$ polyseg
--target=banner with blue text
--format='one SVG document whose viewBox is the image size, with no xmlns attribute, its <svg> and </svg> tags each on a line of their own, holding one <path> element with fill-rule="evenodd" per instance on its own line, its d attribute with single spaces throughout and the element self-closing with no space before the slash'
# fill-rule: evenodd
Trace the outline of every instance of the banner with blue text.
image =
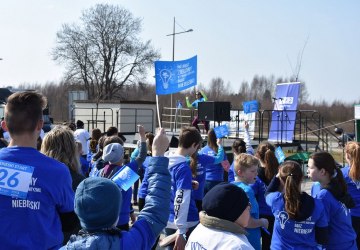
<svg viewBox="0 0 360 250">
<path fill-rule="evenodd" d="M 196 85 L 197 83 L 197 55 L 189 59 L 181 61 L 155 61 L 155 66 L 156 94 L 161 95 L 176 93 Z"/>
<path fill-rule="evenodd" d="M 271 123 L 268 140 L 271 142 L 275 142 L 279 143 L 286 142 L 293 142 L 294 136 L 294 132 L 299 93 L 300 93 L 300 82 L 296 82 L 292 83 L 285 83 L 277 84 L 276 89 L 276 95 L 274 99 L 274 108 L 272 112 Z"/>
</svg>

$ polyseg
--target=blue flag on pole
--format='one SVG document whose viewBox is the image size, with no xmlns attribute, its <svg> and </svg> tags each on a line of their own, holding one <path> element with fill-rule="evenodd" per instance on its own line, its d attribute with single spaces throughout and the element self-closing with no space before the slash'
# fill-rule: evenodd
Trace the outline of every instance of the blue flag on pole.
<svg viewBox="0 0 360 250">
<path fill-rule="evenodd" d="M 114 174 L 114 175 L 111 179 L 122 189 L 125 191 L 126 191 L 139 179 L 139 175 L 132 170 L 132 169 L 127 166 L 123 166 L 118 172 Z"/>
<path fill-rule="evenodd" d="M 281 147 L 279 146 L 278 146 L 275 151 L 275 155 L 278 160 L 278 161 L 280 164 L 283 163 L 286 157 Z"/>
<path fill-rule="evenodd" d="M 259 105 L 257 100 L 253 100 L 251 101 L 243 102 L 243 105 L 244 113 L 247 114 L 251 113 L 256 112 L 259 110 Z"/>
<path fill-rule="evenodd" d="M 197 83 L 197 55 L 189 59 L 181 61 L 155 61 L 155 66 L 156 94 L 161 95 L 176 93 L 196 85 Z"/>
<path fill-rule="evenodd" d="M 229 131 L 227 125 L 225 124 L 214 128 L 214 133 L 215 131 L 216 138 L 221 138 L 225 137 L 229 135 Z"/>
</svg>

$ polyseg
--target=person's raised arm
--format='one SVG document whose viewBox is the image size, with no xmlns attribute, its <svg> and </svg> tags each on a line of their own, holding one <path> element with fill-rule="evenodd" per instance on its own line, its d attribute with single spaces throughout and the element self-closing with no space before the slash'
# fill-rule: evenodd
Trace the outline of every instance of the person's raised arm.
<svg viewBox="0 0 360 250">
<path fill-rule="evenodd" d="M 206 101 L 208 100 L 208 99 L 204 92 L 202 91 L 200 91 L 201 94 L 205 102 Z"/>
<path fill-rule="evenodd" d="M 138 157 L 139 153 L 139 147 L 135 148 L 133 152 L 132 152 L 130 157 L 131 161 L 133 161 L 137 158 L 135 157 Z"/>
<path fill-rule="evenodd" d="M 155 242 L 156 238 L 160 233 L 167 223 L 170 211 L 169 210 L 171 191 L 171 177 L 168 168 L 169 160 L 164 154 L 169 145 L 169 141 L 165 133 L 165 129 L 160 129 L 154 139 L 152 147 L 153 157 L 150 158 L 148 169 L 148 193 L 145 199 L 145 205 L 139 215 L 137 220 L 128 232 L 123 232 L 123 243 L 120 249 L 150 249 Z"/>
<path fill-rule="evenodd" d="M 280 191 L 281 187 L 280 179 L 279 178 L 279 174 L 275 175 L 277 176 L 274 176 L 269 185 L 266 191 L 265 196 L 269 194 L 269 193 L 276 192 Z"/>
<path fill-rule="evenodd" d="M 187 108 L 192 108 L 192 104 L 190 103 L 189 98 L 187 95 L 185 99 L 187 100 L 186 101 Z"/>
<path fill-rule="evenodd" d="M 214 155 L 214 164 L 218 164 L 222 162 L 224 159 L 225 152 L 223 147 L 222 144 L 223 143 L 222 139 L 218 138 L 220 139 L 217 139 L 218 148 L 218 152 L 217 153 L 215 157 Z"/>
<path fill-rule="evenodd" d="M 152 147 L 152 153 L 153 157 L 150 158 L 148 169 L 148 193 L 145 199 L 145 206 L 140 213 L 138 220 L 144 219 L 148 221 L 154 235 L 157 236 L 166 225 L 168 220 L 169 214 L 168 204 L 170 204 L 171 184 L 171 179 L 168 167 L 169 159 L 163 156 L 169 145 L 169 140 L 166 135 L 164 128 L 161 128 L 154 139 Z"/>
<path fill-rule="evenodd" d="M 142 165 L 146 158 L 147 154 L 147 149 L 145 133 L 145 129 L 142 125 L 138 125 L 138 130 L 140 137 L 140 142 L 139 153 L 135 159 L 138 165 L 138 168 L 142 167 Z"/>
<path fill-rule="evenodd" d="M 249 129 L 249 125 L 248 121 L 245 121 L 244 124 L 244 129 L 245 127 L 244 134 L 244 141 L 246 145 L 246 153 L 249 154 L 254 155 L 254 149 L 252 147 L 250 139 Z"/>
</svg>

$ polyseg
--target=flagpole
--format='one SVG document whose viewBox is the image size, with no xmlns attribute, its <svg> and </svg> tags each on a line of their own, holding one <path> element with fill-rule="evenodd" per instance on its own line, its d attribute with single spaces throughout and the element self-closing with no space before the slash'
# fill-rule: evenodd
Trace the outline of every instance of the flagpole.
<svg viewBox="0 0 360 250">
<path fill-rule="evenodd" d="M 175 49 L 175 18 L 174 16 L 173 27 L 173 47 L 172 56 L 172 60 L 174 63 Z M 171 104 L 170 115 L 170 128 L 171 132 L 173 132 L 172 119 L 173 121 L 172 117 L 173 109 L 172 111 L 173 105 L 173 95 L 171 92 L 171 96 L 170 100 Z"/>
<path fill-rule="evenodd" d="M 159 127 L 162 128 L 160 117 L 159 106 L 158 95 L 156 95 L 156 99 L 157 113 Z"/>
<path fill-rule="evenodd" d="M 173 25 L 173 33 L 171 34 L 166 35 L 169 36 L 173 36 L 173 40 L 172 57 L 172 61 L 174 61 L 175 57 L 175 35 L 185 33 L 194 31 L 192 30 L 194 29 L 189 29 L 185 31 L 176 33 L 175 30 L 175 18 L 174 16 Z M 172 120 L 173 98 L 173 94 L 171 94 L 170 100 L 171 104 L 170 115 L 170 129 L 172 133 L 173 131 Z"/>
</svg>

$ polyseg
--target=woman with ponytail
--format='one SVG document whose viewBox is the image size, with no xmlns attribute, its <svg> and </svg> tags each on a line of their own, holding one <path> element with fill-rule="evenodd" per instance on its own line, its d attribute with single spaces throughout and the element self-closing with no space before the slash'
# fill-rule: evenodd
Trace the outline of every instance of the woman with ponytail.
<svg viewBox="0 0 360 250">
<path fill-rule="evenodd" d="M 266 204 L 265 197 L 265 193 L 269 184 L 273 178 L 278 172 L 279 163 L 275 155 L 275 147 L 268 142 L 264 142 L 259 145 L 255 154 L 255 157 L 260 161 L 260 165 L 258 169 L 258 175 L 255 183 L 251 186 L 254 191 L 259 207 L 260 217 L 268 219 L 269 223 L 269 230 L 270 234 L 265 233 L 267 232 L 262 231 L 262 250 L 270 250 L 271 241 L 273 228 L 275 219 L 270 207 Z"/>
<path fill-rule="evenodd" d="M 351 141 L 346 144 L 345 149 L 345 158 L 347 162 L 347 166 L 341 169 L 346 183 L 347 185 L 348 191 L 351 196 L 355 202 L 355 208 L 350 209 L 352 221 L 352 225 L 357 236 L 356 240 L 357 242 L 357 247 L 360 248 L 360 143 L 353 141 Z"/>
<path fill-rule="evenodd" d="M 285 161 L 280 167 L 278 174 L 274 177 L 269 185 L 266 195 L 266 202 L 270 207 L 276 219 L 275 220 L 271 245 L 271 249 L 318 249 L 317 244 L 326 244 L 327 240 L 327 227 L 328 225 L 324 211 L 324 208 L 320 200 L 315 199 L 306 193 L 301 191 L 301 184 L 303 177 L 302 169 L 298 163 L 293 161 Z"/>
<path fill-rule="evenodd" d="M 308 162 L 308 168 L 307 172 L 312 181 L 318 182 L 313 185 L 311 192 L 312 196 L 323 201 L 325 214 L 327 218 L 329 226 L 329 242 L 323 246 L 328 250 L 335 249 L 358 249 L 356 243 L 356 235 L 352 226 L 350 208 L 354 208 L 354 202 L 353 200 L 347 191 L 347 187 L 341 170 L 338 168 L 332 155 L 326 152 L 316 152 L 311 155 Z"/>
</svg>

